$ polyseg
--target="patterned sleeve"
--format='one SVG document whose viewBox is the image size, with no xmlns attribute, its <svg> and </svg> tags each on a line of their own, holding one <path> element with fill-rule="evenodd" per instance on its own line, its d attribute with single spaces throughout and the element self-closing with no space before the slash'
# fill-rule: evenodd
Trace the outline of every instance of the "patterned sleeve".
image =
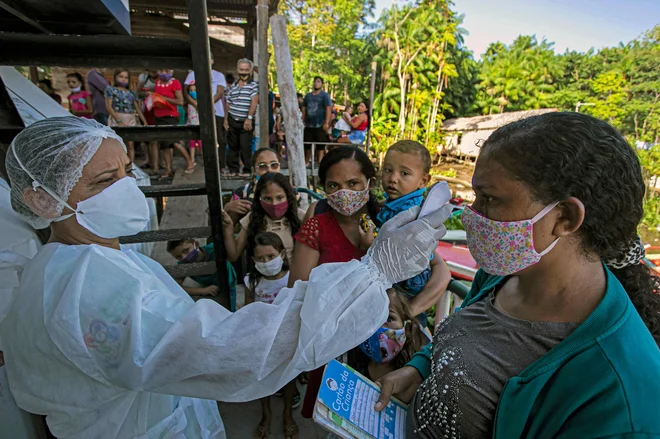
<svg viewBox="0 0 660 439">
<path fill-rule="evenodd" d="M 295 236 L 296 240 L 316 250 L 320 250 L 320 228 L 319 223 L 318 216 L 314 216 L 305 222 L 301 227 Z"/>
<path fill-rule="evenodd" d="M 107 86 L 104 91 L 104 97 L 107 98 L 113 98 L 113 87 L 111 86 Z"/>
</svg>

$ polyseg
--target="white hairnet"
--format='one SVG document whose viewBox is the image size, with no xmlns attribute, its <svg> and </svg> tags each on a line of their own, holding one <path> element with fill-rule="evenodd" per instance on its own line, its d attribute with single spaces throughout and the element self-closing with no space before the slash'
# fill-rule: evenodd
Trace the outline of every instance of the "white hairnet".
<svg viewBox="0 0 660 439">
<path fill-rule="evenodd" d="M 11 186 L 11 207 L 36 229 L 46 228 L 54 220 L 38 217 L 23 200 L 23 192 L 25 188 L 41 186 L 45 191 L 62 200 L 67 201 L 71 191 L 81 177 L 83 168 L 92 158 L 105 138 L 117 139 L 125 149 L 122 139 L 110 128 L 99 123 L 94 120 L 72 116 L 50 118 L 38 121 L 27 127 L 15 137 L 7 153 L 6 166 Z M 64 206 L 60 201 L 51 199 L 60 215 Z"/>
</svg>

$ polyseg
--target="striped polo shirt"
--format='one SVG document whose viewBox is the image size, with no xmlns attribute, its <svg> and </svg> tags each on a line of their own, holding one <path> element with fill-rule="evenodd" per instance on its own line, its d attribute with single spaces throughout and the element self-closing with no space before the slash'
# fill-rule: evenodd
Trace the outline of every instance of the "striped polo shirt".
<svg viewBox="0 0 660 439">
<path fill-rule="evenodd" d="M 238 85 L 239 80 L 235 82 L 228 91 L 226 96 L 228 104 L 229 113 L 234 119 L 243 120 L 247 118 L 252 98 L 258 94 L 258 81 L 251 80 L 240 87 Z"/>
</svg>

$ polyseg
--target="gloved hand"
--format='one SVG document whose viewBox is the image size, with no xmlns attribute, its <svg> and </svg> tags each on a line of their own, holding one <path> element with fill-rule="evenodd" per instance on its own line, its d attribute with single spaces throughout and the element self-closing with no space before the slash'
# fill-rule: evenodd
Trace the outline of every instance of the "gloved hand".
<svg viewBox="0 0 660 439">
<path fill-rule="evenodd" d="M 397 215 L 384 224 L 366 255 L 362 258 L 361 262 L 367 265 L 380 281 L 390 285 L 413 277 L 428 268 L 430 256 L 437 246 L 439 239 L 445 235 L 446 231 L 444 223 L 452 211 L 452 205 L 447 205 L 421 219 L 416 220 L 421 207 L 414 207 Z"/>
</svg>

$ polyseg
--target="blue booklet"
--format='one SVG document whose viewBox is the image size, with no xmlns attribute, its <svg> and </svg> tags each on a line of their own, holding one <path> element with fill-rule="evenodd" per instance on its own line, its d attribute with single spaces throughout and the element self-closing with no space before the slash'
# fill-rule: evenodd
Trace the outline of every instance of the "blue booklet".
<svg viewBox="0 0 660 439">
<path fill-rule="evenodd" d="M 326 366 L 319 393 L 314 417 L 315 421 L 344 438 L 405 439 L 405 423 L 408 407 L 393 398 L 382 412 L 375 412 L 374 407 L 380 393 L 379 388 L 372 382 L 343 364 L 334 360 Z"/>
</svg>

